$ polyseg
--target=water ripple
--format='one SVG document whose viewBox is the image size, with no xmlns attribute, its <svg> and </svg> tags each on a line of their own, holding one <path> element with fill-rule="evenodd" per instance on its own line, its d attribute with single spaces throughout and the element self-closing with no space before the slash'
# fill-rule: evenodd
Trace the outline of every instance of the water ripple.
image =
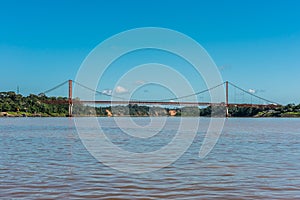
<svg viewBox="0 0 300 200">
<path fill-rule="evenodd" d="M 86 150 L 79 139 L 73 122 L 65 118 L 48 118 L 6 119 L 2 118 L 0 122 L 0 199 L 300 199 L 300 123 L 300 119 L 230 119 L 226 121 L 224 132 L 212 152 L 203 160 L 198 158 L 198 152 L 206 129 L 208 125 L 208 119 L 201 120 L 200 129 L 195 141 L 186 153 L 173 164 L 155 172 L 136 175 L 118 172 L 102 164 L 93 158 Z M 170 140 L 176 127 L 169 126 L 165 132 L 160 134 L 161 142 L 158 137 L 146 142 L 129 141 L 120 136 L 120 131 L 109 118 L 101 118 L 101 124 L 114 142 L 122 147 L 128 145 L 127 149 L 134 149 L 138 152 L 155 150 Z M 178 120 L 171 117 L 169 120 Z M 144 121 L 143 118 L 135 120 Z"/>
</svg>

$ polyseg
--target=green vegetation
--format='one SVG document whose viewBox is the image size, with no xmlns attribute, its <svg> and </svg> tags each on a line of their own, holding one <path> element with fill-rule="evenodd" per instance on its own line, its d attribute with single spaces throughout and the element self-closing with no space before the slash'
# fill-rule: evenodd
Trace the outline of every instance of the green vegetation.
<svg viewBox="0 0 300 200">
<path fill-rule="evenodd" d="M 268 109 L 260 110 L 256 115 L 255 113 L 255 117 L 300 117 L 300 103 L 299 105 L 291 104 L 287 104 L 289 105 L 282 106 L 272 109 Z"/>
<path fill-rule="evenodd" d="M 65 116 L 68 112 L 68 105 L 61 104 L 55 105 L 48 104 L 44 103 L 45 101 L 58 100 L 66 100 L 66 98 L 62 97 L 47 97 L 43 95 L 39 96 L 32 94 L 26 97 L 23 96 L 14 92 L 0 92 L 0 109 L 1 115 L 8 116 Z"/>
<path fill-rule="evenodd" d="M 180 108 L 176 107 L 172 108 L 141 106 L 138 105 L 95 107 L 79 104 L 75 104 L 73 107 L 73 115 L 76 116 L 202 116 L 207 117 L 211 116 L 224 117 L 226 110 L 224 106 L 214 107 L 215 108 L 207 107 L 202 108 L 194 107 L 184 107 Z M 0 92 L 0 116 L 18 116 L 41 117 L 63 117 L 68 116 L 68 106 L 66 97 L 48 97 L 44 95 L 39 95 L 39 96 L 32 94 L 26 97 L 23 96 L 14 92 Z M 229 115 L 232 117 L 300 117 L 300 105 L 288 104 L 289 105 L 272 108 L 246 107 L 229 107 Z M 56 103 L 50 104 L 50 102 L 64 102 L 60 104 Z"/>
</svg>

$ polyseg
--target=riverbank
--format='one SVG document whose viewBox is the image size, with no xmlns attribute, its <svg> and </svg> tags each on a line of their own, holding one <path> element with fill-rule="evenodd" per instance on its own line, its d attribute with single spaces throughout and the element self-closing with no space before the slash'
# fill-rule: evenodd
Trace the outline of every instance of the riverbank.
<svg viewBox="0 0 300 200">
<path fill-rule="evenodd" d="M 70 117 L 66 114 L 54 113 L 50 114 L 44 113 L 37 113 L 19 112 L 1 112 L 0 114 L 0 118 L 11 117 L 19 118 L 20 117 Z M 231 118 L 300 118 L 300 112 L 292 112 L 288 113 L 284 113 L 279 116 L 274 116 L 270 115 L 267 113 L 261 113 L 257 115 L 253 116 L 242 116 L 238 117 L 234 116 L 228 116 Z M 154 115 L 149 116 L 141 115 L 142 116 L 132 115 L 134 116 L 128 115 L 114 115 L 110 116 L 104 115 L 87 115 L 81 114 L 83 115 L 74 115 L 71 117 L 161 117 L 165 116 L 172 117 L 196 117 L 198 116 L 187 116 L 189 115 L 182 116 L 162 115 L 152 116 Z M 209 116 L 201 116 L 201 114 L 199 117 L 211 117 Z"/>
<path fill-rule="evenodd" d="M 67 117 L 67 115 L 58 113 L 50 113 L 52 114 L 44 113 L 37 113 L 21 112 L 1 112 L 0 115 L 0 117 Z"/>
<path fill-rule="evenodd" d="M 171 107 L 142 105 L 133 104 L 125 105 L 108 105 L 101 107 L 95 107 L 83 104 L 75 104 L 72 108 L 72 112 L 73 116 L 92 117 L 98 116 L 101 117 L 107 116 L 108 117 L 123 117 L 128 116 L 135 117 L 170 116 L 195 117 L 199 116 L 208 117 L 212 116 L 220 117 L 224 117 L 226 110 L 224 106 L 206 107 L 194 107 L 188 106 L 184 107 L 176 106 Z M 69 110 L 68 99 L 65 97 L 48 97 L 44 95 L 35 95 L 31 94 L 27 97 L 11 92 L 0 92 L 0 117 L 68 117 Z M 253 105 L 245 106 L 230 106 L 228 112 L 230 117 L 300 117 L 300 105 L 288 104 L 289 105 L 279 106 L 262 107 Z M 50 103 L 52 102 L 65 102 L 60 104 Z"/>
</svg>

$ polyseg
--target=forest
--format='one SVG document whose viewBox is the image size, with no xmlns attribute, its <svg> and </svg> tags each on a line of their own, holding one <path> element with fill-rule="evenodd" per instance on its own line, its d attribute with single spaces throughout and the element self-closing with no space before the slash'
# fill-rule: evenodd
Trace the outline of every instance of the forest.
<svg viewBox="0 0 300 200">
<path fill-rule="evenodd" d="M 226 108 L 222 106 L 216 107 L 164 107 L 140 105 L 130 105 L 122 106 L 118 105 L 112 106 L 109 105 L 100 107 L 95 107 L 78 103 L 73 105 L 73 116 L 149 116 L 199 116 L 208 117 L 212 116 L 217 117 L 221 117 L 225 116 Z M 23 96 L 14 92 L 0 92 L 0 116 L 23 117 L 27 116 L 30 117 L 64 117 L 68 116 L 68 102 L 66 97 L 48 97 L 44 95 L 37 95 L 31 94 L 27 96 Z M 262 108 L 253 106 L 245 107 L 229 107 L 229 116 L 232 117 L 300 117 L 300 104 L 297 105 L 293 104 L 287 104 L 289 105 L 279 106 L 275 108 Z M 65 102 L 59 104 L 49 102 Z"/>
</svg>

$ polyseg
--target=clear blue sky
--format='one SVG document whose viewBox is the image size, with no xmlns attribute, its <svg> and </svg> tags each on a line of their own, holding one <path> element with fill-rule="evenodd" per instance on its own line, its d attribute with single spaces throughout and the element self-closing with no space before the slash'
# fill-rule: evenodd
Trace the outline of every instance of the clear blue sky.
<svg viewBox="0 0 300 200">
<path fill-rule="evenodd" d="M 21 94 L 38 93 L 68 79 L 74 79 L 81 63 L 90 51 L 103 40 L 122 31 L 134 28 L 151 26 L 170 28 L 181 32 L 193 38 L 205 48 L 219 67 L 224 80 L 228 80 L 246 89 L 255 89 L 262 96 L 284 104 L 289 102 L 300 103 L 300 6 L 300 1 L 295 0 L 267 1 L 241 1 L 237 0 L 211 1 L 139 0 L 78 1 L 74 0 L 28 0 L 24 1 L 2 0 L 0 4 L 0 66 L 1 72 L 0 91 L 15 90 L 19 84 Z"/>
</svg>

